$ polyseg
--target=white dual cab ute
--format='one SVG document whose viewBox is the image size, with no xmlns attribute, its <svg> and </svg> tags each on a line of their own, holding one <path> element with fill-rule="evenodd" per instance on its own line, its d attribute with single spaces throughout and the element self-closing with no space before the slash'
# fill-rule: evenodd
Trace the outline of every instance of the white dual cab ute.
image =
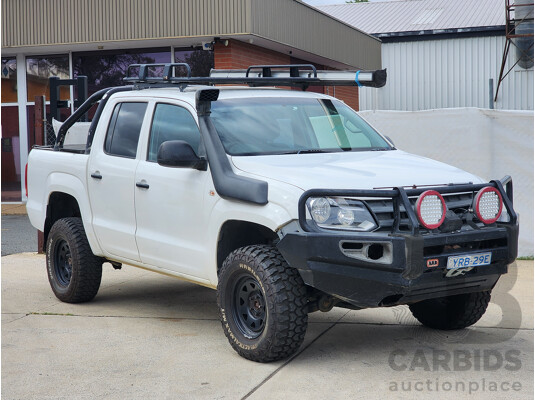
<svg viewBox="0 0 535 400">
<path fill-rule="evenodd" d="M 444 330 L 464 328 L 475 323 L 485 312 L 493 286 L 517 256 L 518 224 L 512 201 L 512 183 L 509 177 L 488 182 L 454 167 L 396 149 L 392 141 L 377 132 L 343 102 L 323 94 L 264 86 L 290 86 L 305 89 L 309 86 L 359 85 L 380 87 L 386 83 L 386 71 L 317 71 L 312 65 L 252 66 L 246 71 L 213 70 L 210 77 L 190 77 L 189 66 L 181 64 L 132 65 L 125 80 L 128 86 L 105 89 L 94 94 L 60 127 L 54 146 L 32 148 L 27 166 L 28 214 L 33 225 L 44 232 L 47 270 L 51 289 L 61 301 L 76 303 L 92 300 L 100 287 L 103 263 L 109 262 L 117 269 L 126 264 L 160 272 L 216 289 L 222 327 L 232 347 L 244 358 L 262 362 L 284 359 L 297 351 L 305 336 L 308 314 L 317 310 L 328 311 L 335 306 L 355 309 L 408 305 L 414 316 L 425 326 Z M 93 107 L 95 112 L 84 143 L 66 144 L 70 128 Z M 185 77 L 176 77 L 179 68 L 188 70 Z M 242 83 L 253 87 L 227 86 Z"/>
</svg>

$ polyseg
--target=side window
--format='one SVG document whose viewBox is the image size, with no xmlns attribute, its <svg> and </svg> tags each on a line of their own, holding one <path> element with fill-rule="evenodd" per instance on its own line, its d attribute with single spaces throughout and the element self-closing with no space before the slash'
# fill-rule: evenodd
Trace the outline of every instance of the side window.
<svg viewBox="0 0 535 400">
<path fill-rule="evenodd" d="M 147 160 L 157 162 L 157 155 L 159 147 L 163 142 L 171 140 L 181 140 L 185 141 L 191 145 L 195 152 L 198 152 L 200 141 L 200 135 L 198 127 L 192 115 L 185 109 L 181 107 L 164 103 L 156 104 L 150 135 L 150 139 Z"/>
<path fill-rule="evenodd" d="M 108 129 L 104 148 L 105 152 L 111 155 L 121 156 L 131 158 L 135 158 L 142 124 L 147 106 L 147 103 L 124 102 L 116 105 L 112 115 Z"/>
</svg>

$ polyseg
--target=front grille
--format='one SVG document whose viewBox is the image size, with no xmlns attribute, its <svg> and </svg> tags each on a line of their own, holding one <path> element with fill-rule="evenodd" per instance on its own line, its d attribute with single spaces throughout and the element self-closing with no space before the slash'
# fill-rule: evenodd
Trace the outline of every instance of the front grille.
<svg viewBox="0 0 535 400">
<path fill-rule="evenodd" d="M 394 223 L 394 214 L 393 199 L 364 199 L 364 201 L 375 216 L 379 225 L 378 231 L 392 231 Z M 443 195 L 447 208 L 457 214 L 462 214 L 469 210 L 473 202 L 474 192 L 468 192 L 466 193 L 445 194 Z M 404 207 L 401 203 L 400 206 L 400 223 L 399 227 L 400 231 L 410 231 L 410 226 L 408 217 Z M 413 206 L 414 206 L 418 197 L 411 197 L 409 200 Z M 420 226 L 422 233 L 429 232 L 424 228 Z"/>
</svg>

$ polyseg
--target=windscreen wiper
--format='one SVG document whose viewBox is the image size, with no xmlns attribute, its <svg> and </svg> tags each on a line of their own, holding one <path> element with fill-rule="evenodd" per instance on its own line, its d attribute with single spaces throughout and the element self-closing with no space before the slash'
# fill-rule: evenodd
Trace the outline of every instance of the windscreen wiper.
<svg viewBox="0 0 535 400">
<path fill-rule="evenodd" d="M 300 150 L 297 150 L 279 153 L 282 154 L 301 154 L 320 153 L 329 153 L 333 152 L 332 150 L 314 149 L 304 149 Z"/>
</svg>

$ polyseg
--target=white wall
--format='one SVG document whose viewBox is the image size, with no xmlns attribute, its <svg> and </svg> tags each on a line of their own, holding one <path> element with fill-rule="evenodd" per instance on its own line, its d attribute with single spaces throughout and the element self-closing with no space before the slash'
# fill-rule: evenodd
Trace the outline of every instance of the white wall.
<svg viewBox="0 0 535 400">
<path fill-rule="evenodd" d="M 516 211 L 520 214 L 520 229 L 519 256 L 533 256 L 534 184 L 533 168 L 534 164 L 534 128 L 533 111 L 510 111 L 488 110 L 473 108 L 450 108 L 415 112 L 391 111 L 364 111 L 359 113 L 380 132 L 390 137 L 399 149 L 441 161 L 475 174 L 487 180 L 500 179 L 506 175 L 512 175 L 514 187 L 514 203 Z"/>
<path fill-rule="evenodd" d="M 497 86 L 505 41 L 504 36 L 466 38 L 392 43 L 382 43 L 382 58 L 383 68 L 387 68 L 388 76 L 386 86 L 380 89 L 359 88 L 360 110 L 400 110 L 409 111 L 456 107 L 468 107 L 489 108 L 489 78 L 494 79 L 494 94 Z M 516 66 L 501 84 L 497 102 L 493 104 L 495 109 L 534 110 L 534 78 L 533 69 L 524 70 Z M 511 45 L 506 71 L 515 63 L 516 49 Z"/>
</svg>

